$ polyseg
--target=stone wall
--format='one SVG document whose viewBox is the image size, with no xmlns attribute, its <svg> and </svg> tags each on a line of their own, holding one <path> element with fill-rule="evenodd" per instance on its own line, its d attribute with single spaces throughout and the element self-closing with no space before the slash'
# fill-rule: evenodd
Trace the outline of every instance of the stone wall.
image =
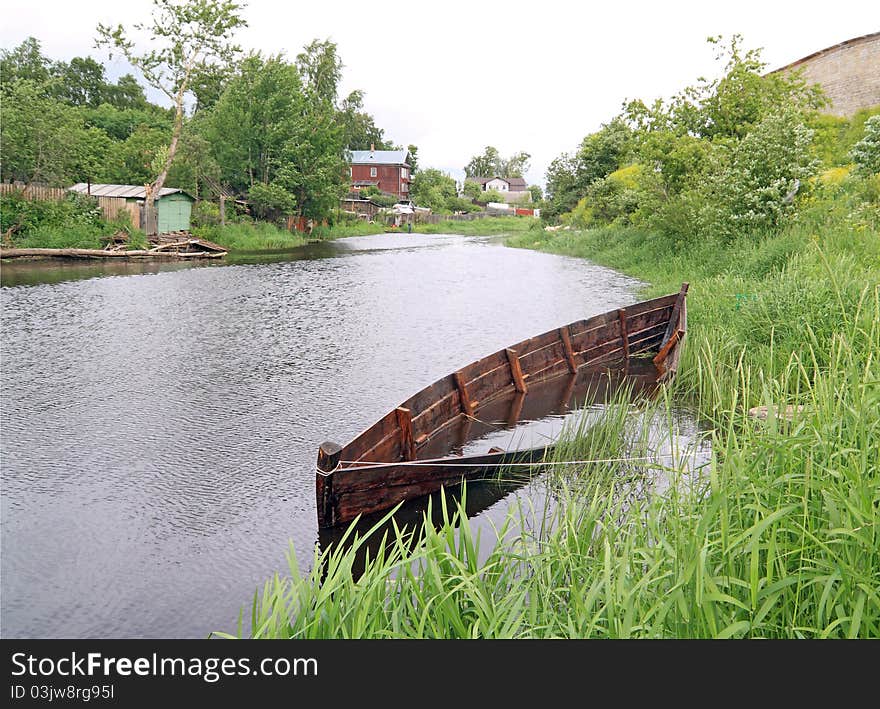
<svg viewBox="0 0 880 709">
<path fill-rule="evenodd" d="M 845 41 L 812 54 L 770 73 L 802 70 L 805 79 L 810 83 L 819 83 L 833 104 L 825 111 L 834 115 L 845 117 L 852 116 L 857 110 L 880 105 L 880 32 Z"/>
</svg>

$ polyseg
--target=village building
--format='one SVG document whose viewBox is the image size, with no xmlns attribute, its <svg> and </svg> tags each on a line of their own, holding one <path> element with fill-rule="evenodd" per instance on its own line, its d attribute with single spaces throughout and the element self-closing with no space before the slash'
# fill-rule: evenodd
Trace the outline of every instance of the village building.
<svg viewBox="0 0 880 709">
<path fill-rule="evenodd" d="M 466 178 L 466 182 L 474 182 L 480 185 L 483 192 L 495 191 L 499 193 L 503 196 L 506 203 L 512 203 L 531 202 L 532 198 L 525 179 L 520 177 L 508 178 L 494 176 L 492 177 L 470 177 Z"/>
<path fill-rule="evenodd" d="M 145 200 L 145 187 L 134 185 L 101 184 L 78 183 L 68 188 L 70 191 L 98 198 L 99 205 L 106 210 L 115 207 L 114 212 L 126 211 L 130 214 L 132 226 L 142 229 L 143 221 L 143 207 Z M 182 189 L 163 187 L 156 201 L 158 216 L 158 234 L 180 231 L 189 231 L 192 207 L 196 199 Z"/>
<path fill-rule="evenodd" d="M 350 177 L 353 191 L 359 191 L 365 188 L 372 186 L 387 194 L 393 195 L 402 200 L 409 200 L 410 185 L 412 177 L 411 172 L 410 156 L 407 150 L 374 150 L 371 145 L 371 150 L 351 150 Z"/>
</svg>

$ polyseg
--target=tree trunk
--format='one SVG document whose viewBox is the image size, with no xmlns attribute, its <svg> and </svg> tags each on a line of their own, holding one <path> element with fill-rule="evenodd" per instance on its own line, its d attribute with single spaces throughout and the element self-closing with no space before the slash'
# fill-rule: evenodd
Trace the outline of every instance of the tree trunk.
<svg viewBox="0 0 880 709">
<path fill-rule="evenodd" d="M 183 105 L 189 78 L 195 59 L 187 67 L 175 99 L 175 118 L 171 142 L 169 146 L 168 155 L 162 169 L 154 182 L 148 187 L 145 199 L 145 232 L 149 238 L 158 234 L 158 217 L 156 203 L 176 154 L 182 129 L 183 117 Z"/>
</svg>

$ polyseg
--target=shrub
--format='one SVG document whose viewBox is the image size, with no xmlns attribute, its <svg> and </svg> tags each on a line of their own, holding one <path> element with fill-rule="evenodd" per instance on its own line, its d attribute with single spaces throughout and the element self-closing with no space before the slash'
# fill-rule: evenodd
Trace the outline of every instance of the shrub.
<svg viewBox="0 0 880 709">
<path fill-rule="evenodd" d="M 862 174 L 872 174 L 880 172 L 880 115 L 876 115 L 869 118 L 865 123 L 865 135 L 859 142 L 855 144 L 850 152 L 850 157 L 856 166 L 856 170 Z"/>
</svg>

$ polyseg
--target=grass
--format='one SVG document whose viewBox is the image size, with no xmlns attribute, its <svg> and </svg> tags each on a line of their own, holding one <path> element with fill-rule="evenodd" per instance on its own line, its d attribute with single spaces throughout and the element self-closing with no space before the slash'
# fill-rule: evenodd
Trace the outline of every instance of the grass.
<svg viewBox="0 0 880 709">
<path fill-rule="evenodd" d="M 271 250 L 283 250 L 301 246 L 307 242 L 307 238 L 299 232 L 291 232 L 266 222 L 256 222 L 252 223 L 236 223 L 223 226 L 213 226 L 193 227 L 192 232 L 198 238 L 202 238 L 217 243 L 232 252 L 237 251 L 245 252 Z"/>
<path fill-rule="evenodd" d="M 481 235 L 515 234 L 529 231 L 531 229 L 539 228 L 540 222 L 536 219 L 528 217 L 487 217 L 468 221 L 450 220 L 444 220 L 434 224 L 423 223 L 415 225 L 414 231 L 419 233 L 436 234 L 454 234 L 483 236 Z"/>
</svg>

